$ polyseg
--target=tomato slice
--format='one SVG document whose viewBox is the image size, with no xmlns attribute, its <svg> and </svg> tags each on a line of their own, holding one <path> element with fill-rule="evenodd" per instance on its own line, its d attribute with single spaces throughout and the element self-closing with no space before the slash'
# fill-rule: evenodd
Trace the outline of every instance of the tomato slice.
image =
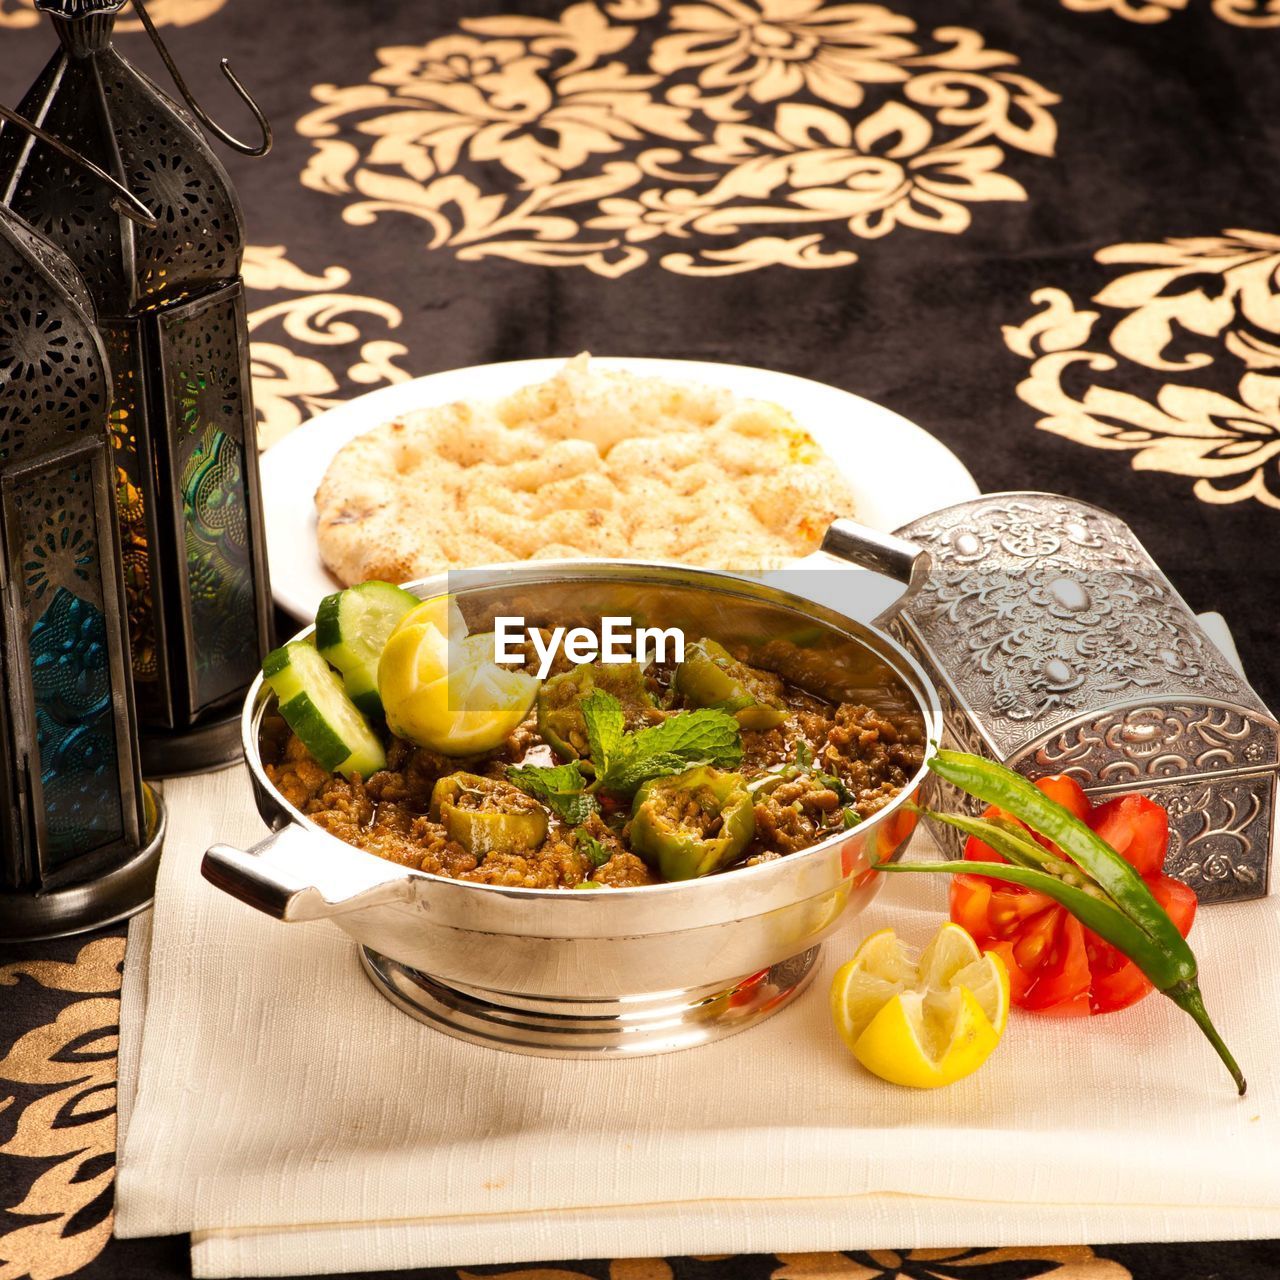
<svg viewBox="0 0 1280 1280">
<path fill-rule="evenodd" d="M 1102 974 L 1094 972 L 1090 996 L 1090 1008 L 1093 1013 L 1111 1012 L 1128 1007 L 1145 997 L 1154 988 L 1135 963 L 1127 961 L 1112 973 Z"/>
<path fill-rule="evenodd" d="M 1168 816 L 1162 807 L 1144 796 L 1133 793 L 1116 797 L 1094 809 L 1085 819 L 1091 829 L 1132 864 L 1139 874 L 1145 878 L 1159 874 L 1162 870 L 1169 839 Z"/>
<path fill-rule="evenodd" d="M 1183 936 L 1187 936 L 1194 920 L 1198 903 L 1197 895 L 1189 886 L 1170 876 L 1160 874 L 1146 878 L 1148 888 Z"/>
<path fill-rule="evenodd" d="M 993 938 L 988 914 L 995 883 L 983 877 L 964 874 L 958 874 L 951 877 L 949 889 L 950 915 L 952 920 L 962 925 L 981 947 L 986 940 Z"/>
<path fill-rule="evenodd" d="M 1091 1003 L 1093 1011 L 1101 1013 L 1125 1008 L 1141 999 L 1154 988 L 1136 964 L 1094 934 L 1087 933 L 1092 980 Z M 1194 918 L 1197 902 L 1195 892 L 1177 879 L 1160 874 L 1145 881 L 1153 894 L 1183 936 L 1187 935 Z"/>
<path fill-rule="evenodd" d="M 1037 1011 L 1061 1014 L 1088 1014 L 1090 1010 L 1088 998 L 1091 980 L 1088 958 L 1084 941 L 1084 931 L 1079 922 L 1064 909 L 1055 905 L 1054 910 L 1046 915 L 1043 929 L 1048 935 L 1048 949 L 1042 954 L 1034 985 L 1028 993 L 1024 1007 Z"/>
<path fill-rule="evenodd" d="M 993 952 L 1000 956 L 1004 963 L 1009 976 L 1011 1002 L 1018 1007 L 1023 1007 L 1034 978 L 1033 974 L 1022 969 L 1014 954 L 1014 944 L 1010 941 L 996 941 L 989 943 L 980 943 L 984 950 Z"/>
<path fill-rule="evenodd" d="M 993 892 L 991 903 L 988 909 L 988 917 L 992 932 L 999 938 L 1011 938 L 1031 928 L 1038 918 L 1063 910 L 1052 898 L 1034 891 L 1017 886 L 1011 886 L 1007 889 L 999 889 Z"/>
<path fill-rule="evenodd" d="M 1080 820 L 1085 820 L 1090 812 L 1090 803 L 1081 785 L 1068 774 L 1058 774 L 1044 777 L 1036 780 L 1036 786 L 1052 799 L 1067 809 Z"/>
<path fill-rule="evenodd" d="M 1140 969 L 1123 954 L 1084 927 L 1053 899 L 1032 890 L 976 875 L 952 876 L 950 894 L 951 918 L 964 926 L 983 948 L 1000 954 L 1010 974 L 1010 995 L 1014 1005 L 1047 1014 L 1079 1016 L 1125 1008 L 1147 995 L 1153 986 Z M 1066 774 L 1042 778 L 1035 785 L 1086 823 L 1134 866 L 1184 937 L 1190 928 L 1196 911 L 1196 896 L 1190 888 L 1162 872 L 1168 841 L 1168 818 L 1162 807 L 1138 794 L 1119 796 L 1094 809 L 1077 781 Z M 970 837 L 963 848 L 966 861 L 1005 861 L 983 841 Z M 993 805 L 982 816 L 1012 818 Z M 1037 835 L 1038 841 L 1061 855 L 1050 842 Z"/>
</svg>

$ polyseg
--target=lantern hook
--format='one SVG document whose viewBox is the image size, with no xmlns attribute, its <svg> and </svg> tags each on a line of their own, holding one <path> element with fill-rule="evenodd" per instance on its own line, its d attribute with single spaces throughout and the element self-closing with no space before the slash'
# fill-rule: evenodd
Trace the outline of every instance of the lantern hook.
<svg viewBox="0 0 1280 1280">
<path fill-rule="evenodd" d="M 142 0 L 132 0 L 134 9 L 144 28 L 187 106 L 205 128 L 227 146 L 244 155 L 258 157 L 267 155 L 273 145 L 273 134 L 270 124 L 260 107 L 231 68 L 226 58 L 221 59 L 220 66 L 222 73 L 253 115 L 261 132 L 261 141 L 255 146 L 237 139 L 214 121 L 196 101 L 157 30 Z"/>
<path fill-rule="evenodd" d="M 0 120 L 10 123 L 53 149 L 65 158 L 88 171 L 111 188 L 115 194 L 111 205 L 118 213 L 147 228 L 154 229 L 157 225 L 157 217 L 128 188 L 93 162 L 58 138 L 6 106 L 0 103 Z"/>
</svg>

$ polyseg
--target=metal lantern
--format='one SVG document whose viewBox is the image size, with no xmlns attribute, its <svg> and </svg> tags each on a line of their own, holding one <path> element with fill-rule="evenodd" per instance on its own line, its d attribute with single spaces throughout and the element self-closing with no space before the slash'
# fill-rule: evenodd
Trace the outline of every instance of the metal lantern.
<svg viewBox="0 0 1280 1280">
<path fill-rule="evenodd" d="M 49 936 L 96 926 L 134 911 L 150 899 L 162 835 L 158 802 L 142 782 L 133 710 L 108 419 L 111 382 L 84 283 L 67 257 L 9 209 L 0 204 L 0 642 L 4 706 L 0 724 L 0 940 Z M 47 144 L 45 162 L 80 181 L 82 159 L 2 107 L 7 134 L 20 127 Z M 125 216 L 151 220 L 146 210 L 120 188 Z M 90 166 L 94 182 L 111 183 L 110 177 Z"/>
<path fill-rule="evenodd" d="M 190 115 L 114 51 L 111 30 L 124 0 L 37 0 L 37 7 L 50 15 L 61 46 L 23 101 L 21 112 L 89 158 L 127 187 L 155 215 L 153 226 L 139 226 L 121 214 L 99 184 L 70 174 L 22 137 L 0 134 L 0 197 L 65 251 L 82 273 L 93 298 L 115 388 L 111 415 L 133 675 L 144 765 L 149 773 L 187 773 L 238 757 L 238 707 L 269 645 L 269 594 L 251 399 L 244 289 L 240 274 L 244 239 L 241 211 L 228 177 Z M 223 141 L 248 154 L 264 154 L 270 144 L 270 128 L 224 61 L 222 70 L 253 110 L 264 134 L 257 147 L 239 143 L 214 124 L 194 102 L 140 2 L 134 6 L 194 116 Z"/>
</svg>

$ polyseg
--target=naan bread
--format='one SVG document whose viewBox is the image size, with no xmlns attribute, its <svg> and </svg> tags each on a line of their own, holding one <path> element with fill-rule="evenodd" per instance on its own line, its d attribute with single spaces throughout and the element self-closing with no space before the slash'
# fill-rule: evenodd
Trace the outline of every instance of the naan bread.
<svg viewBox="0 0 1280 1280">
<path fill-rule="evenodd" d="M 722 568 L 772 567 L 815 549 L 833 517 L 854 514 L 852 494 L 834 465 L 785 410 L 766 402 L 739 399 L 726 390 L 592 368 L 585 354 L 571 361 L 553 378 L 494 402 L 460 402 L 410 413 L 356 438 L 335 456 L 316 494 L 320 551 L 325 564 L 346 585 L 376 577 L 398 583 L 453 568 L 524 559 L 597 556 L 671 560 Z"/>
</svg>

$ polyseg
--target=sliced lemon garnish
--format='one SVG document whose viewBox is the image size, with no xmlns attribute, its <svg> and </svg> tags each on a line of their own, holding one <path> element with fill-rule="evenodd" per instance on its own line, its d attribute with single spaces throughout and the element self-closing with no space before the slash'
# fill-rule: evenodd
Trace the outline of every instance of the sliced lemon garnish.
<svg viewBox="0 0 1280 1280">
<path fill-rule="evenodd" d="M 540 682 L 525 672 L 493 662 L 493 634 L 467 635 L 464 620 L 451 596 L 429 599 L 404 617 L 388 639 L 378 665 L 378 687 L 389 727 L 395 734 L 451 757 L 475 754 L 496 749 L 531 710 Z"/>
<path fill-rule="evenodd" d="M 919 1088 L 934 1088 L 957 1081 L 978 1069 L 993 1052 L 1008 1022 L 1009 976 L 1000 956 L 982 952 L 961 925 L 946 922 L 917 959 L 891 928 L 869 935 L 849 962 L 836 973 L 831 988 L 831 1011 L 839 1034 L 861 1065 L 888 1082 Z"/>
<path fill-rule="evenodd" d="M 399 621 L 396 630 L 428 624 L 454 642 L 467 636 L 467 626 L 461 610 L 453 596 L 447 594 L 430 597 L 424 600 Z"/>
</svg>

